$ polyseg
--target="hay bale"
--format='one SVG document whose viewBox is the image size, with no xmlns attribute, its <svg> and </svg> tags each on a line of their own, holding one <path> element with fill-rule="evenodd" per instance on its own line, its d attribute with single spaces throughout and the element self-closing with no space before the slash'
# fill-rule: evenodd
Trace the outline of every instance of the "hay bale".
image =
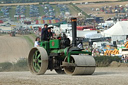
<svg viewBox="0 0 128 85">
<path fill-rule="evenodd" d="M 120 67 L 128 67 L 128 63 L 121 63 Z"/>
<path fill-rule="evenodd" d="M 110 67 L 128 67 L 128 63 L 122 63 L 115 61 L 113 61 L 110 65 Z"/>
<path fill-rule="evenodd" d="M 120 67 L 121 63 L 117 62 L 118 61 L 113 61 L 110 65 L 110 67 Z"/>
</svg>

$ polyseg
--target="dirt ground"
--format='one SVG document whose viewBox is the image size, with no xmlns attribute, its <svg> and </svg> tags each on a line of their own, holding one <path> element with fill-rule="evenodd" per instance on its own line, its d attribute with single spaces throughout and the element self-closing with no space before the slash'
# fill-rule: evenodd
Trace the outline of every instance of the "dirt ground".
<svg viewBox="0 0 128 85">
<path fill-rule="evenodd" d="M 7 35 L 0 36 L 0 62 L 7 62 L 5 61 L 15 62 L 21 58 L 27 58 L 30 50 L 31 49 L 29 43 L 23 38 L 18 36 L 14 37 L 11 37 L 9 34 Z"/>
<path fill-rule="evenodd" d="M 96 68 L 96 70 L 94 74 L 92 75 L 78 75 L 74 76 L 63 74 L 64 75 L 60 74 L 56 74 L 55 71 L 48 71 L 44 74 L 46 75 L 34 75 L 29 72 L 30 71 L 24 72 L 0 72 L 0 85 L 127 85 L 128 83 L 127 78 L 128 80 L 128 67 L 99 67 L 101 68 Z"/>
<path fill-rule="evenodd" d="M 48 2 L 51 4 L 58 4 L 56 3 L 62 4 L 71 3 L 69 2 L 76 3 L 87 2 L 91 2 L 104 1 L 119 1 L 117 0 L 77 0 L 73 1 L 62 1 L 56 2 L 58 1 L 54 2 Z M 37 2 L 35 3 L 16 3 L 12 4 L 14 3 L 10 4 L 0 4 L 0 6 L 7 6 L 20 5 L 36 5 L 40 3 Z"/>
<path fill-rule="evenodd" d="M 121 5 L 125 7 L 125 6 L 128 2 L 128 1 L 124 1 L 126 2 L 118 2 L 104 3 L 100 3 L 90 4 L 86 5 L 82 4 L 77 5 L 78 7 L 88 14 L 92 14 L 99 17 L 104 17 L 105 19 L 105 20 L 110 17 L 112 17 L 116 15 L 115 13 L 111 14 L 105 14 L 105 12 L 99 11 L 92 11 L 92 8 L 96 9 L 97 8 L 101 8 L 105 6 L 110 6 L 114 8 L 114 6 L 119 5 Z"/>
</svg>

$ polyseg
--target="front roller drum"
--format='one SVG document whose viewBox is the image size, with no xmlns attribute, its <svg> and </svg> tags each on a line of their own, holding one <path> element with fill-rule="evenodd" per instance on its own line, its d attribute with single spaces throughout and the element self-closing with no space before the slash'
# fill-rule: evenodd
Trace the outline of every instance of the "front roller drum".
<svg viewBox="0 0 128 85">
<path fill-rule="evenodd" d="M 95 61 L 93 57 L 92 56 L 84 55 L 71 55 L 70 62 L 71 64 L 68 66 L 64 66 L 64 70 L 66 74 L 77 75 L 92 75 L 94 73 L 95 69 Z M 67 62 L 67 56 L 64 61 L 65 62 Z"/>
<path fill-rule="evenodd" d="M 28 64 L 30 71 L 34 74 L 40 75 L 45 73 L 48 67 L 48 56 L 46 50 L 42 47 L 34 47 L 36 48 L 32 48 L 29 54 L 28 59 Z"/>
</svg>

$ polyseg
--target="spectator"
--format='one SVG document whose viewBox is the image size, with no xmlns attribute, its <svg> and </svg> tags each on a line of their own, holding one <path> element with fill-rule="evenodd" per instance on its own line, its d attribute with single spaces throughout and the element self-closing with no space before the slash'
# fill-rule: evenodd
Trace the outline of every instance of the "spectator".
<svg viewBox="0 0 128 85">
<path fill-rule="evenodd" d="M 40 42 L 40 38 L 38 36 L 35 40 L 34 47 L 39 47 L 40 45 L 39 40 Z"/>
<path fill-rule="evenodd" d="M 126 63 L 128 63 L 128 56 L 126 56 Z"/>
<path fill-rule="evenodd" d="M 125 55 L 122 55 L 121 59 L 124 64 L 125 62 Z"/>
</svg>

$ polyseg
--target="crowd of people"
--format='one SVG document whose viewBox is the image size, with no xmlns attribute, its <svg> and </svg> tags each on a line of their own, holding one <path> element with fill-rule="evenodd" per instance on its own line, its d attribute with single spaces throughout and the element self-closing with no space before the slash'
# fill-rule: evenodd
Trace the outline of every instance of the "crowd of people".
<svg viewBox="0 0 128 85">
<path fill-rule="evenodd" d="M 123 63 L 128 63 L 128 56 L 124 55 L 123 54 L 121 58 L 122 62 Z"/>
</svg>

